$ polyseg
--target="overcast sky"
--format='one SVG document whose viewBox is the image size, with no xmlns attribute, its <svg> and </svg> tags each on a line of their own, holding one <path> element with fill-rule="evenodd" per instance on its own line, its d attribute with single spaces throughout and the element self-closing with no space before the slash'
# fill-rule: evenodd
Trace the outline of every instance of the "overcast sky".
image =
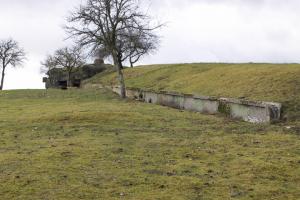
<svg viewBox="0 0 300 200">
<path fill-rule="evenodd" d="M 146 5 L 150 7 L 149 12 L 157 21 L 167 22 L 167 26 L 160 31 L 162 42 L 157 53 L 142 60 L 140 64 L 169 63 L 212 62 L 272 62 L 277 63 L 300 62 L 300 0 L 151 0 L 144 0 Z M 62 27 L 69 12 L 83 0 L 0 0 L 0 40 L 11 37 L 19 42 L 26 51 L 28 56 L 23 68 L 8 70 L 5 82 L 5 89 L 35 88 L 44 88 L 40 71 L 40 63 L 46 55 L 71 42 L 65 41 L 66 36 Z"/>
</svg>

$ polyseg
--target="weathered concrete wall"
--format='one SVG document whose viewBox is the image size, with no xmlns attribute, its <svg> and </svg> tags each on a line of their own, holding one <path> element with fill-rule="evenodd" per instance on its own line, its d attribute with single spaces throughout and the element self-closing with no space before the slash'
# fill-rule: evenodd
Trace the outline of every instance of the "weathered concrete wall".
<svg viewBox="0 0 300 200">
<path fill-rule="evenodd" d="M 121 91 L 120 87 L 112 87 L 112 91 L 120 95 L 121 95 Z"/>
<path fill-rule="evenodd" d="M 153 91 L 150 91 L 133 88 L 127 88 L 126 91 L 128 98 L 139 100 L 144 102 L 156 104 L 170 107 L 178 109 L 186 110 L 209 114 L 216 114 L 220 113 L 225 115 L 234 119 L 238 119 L 249 122 L 254 123 L 268 123 L 280 120 L 281 114 L 282 105 L 279 103 L 251 101 L 242 100 L 238 99 L 220 98 L 216 98 L 201 96 L 187 95 L 183 94 L 166 92 L 162 91 L 157 93 Z M 107 87 L 116 93 L 120 95 L 121 92 L 119 87 Z"/>
<path fill-rule="evenodd" d="M 277 103 L 265 102 L 257 102 L 235 99 L 221 98 L 219 99 L 222 105 L 222 108 L 218 110 L 225 114 L 230 115 L 231 118 L 244 120 L 245 121 L 255 123 L 267 123 L 272 121 L 276 121 L 280 120 L 281 116 L 281 104 Z"/>
<path fill-rule="evenodd" d="M 159 94 L 158 94 L 154 92 L 148 91 L 150 92 L 143 92 L 145 102 L 150 103 L 157 104 L 159 103 L 158 99 L 159 101 Z"/>
<path fill-rule="evenodd" d="M 186 107 L 189 109 L 187 110 L 195 111 L 203 113 L 212 114 L 217 114 L 218 112 L 219 103 L 217 99 L 216 98 L 204 97 L 198 96 L 194 96 L 192 97 L 188 97 L 188 99 L 192 98 L 191 100 L 187 100 L 188 102 L 192 102 L 192 104 L 190 105 L 187 104 Z"/>
<path fill-rule="evenodd" d="M 81 88 L 84 89 L 100 89 L 104 88 L 103 85 L 99 84 L 82 84 Z"/>
<path fill-rule="evenodd" d="M 157 104 L 174 108 L 179 109 L 184 109 L 184 96 L 179 94 L 164 92 L 160 92 L 162 93 L 158 93 L 158 99 Z"/>
</svg>

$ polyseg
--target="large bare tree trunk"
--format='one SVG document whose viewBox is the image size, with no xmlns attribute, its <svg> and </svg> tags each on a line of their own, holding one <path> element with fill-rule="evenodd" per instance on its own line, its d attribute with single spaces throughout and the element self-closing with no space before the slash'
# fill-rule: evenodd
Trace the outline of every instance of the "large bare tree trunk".
<svg viewBox="0 0 300 200">
<path fill-rule="evenodd" d="M 132 68 L 133 68 L 133 64 L 132 57 L 129 58 L 130 66 Z"/>
<path fill-rule="evenodd" d="M 124 77 L 122 69 L 122 66 L 118 59 L 118 56 L 117 58 L 116 54 L 113 55 L 114 64 L 117 70 L 119 83 L 120 84 L 121 94 L 120 94 L 122 98 L 126 98 L 126 89 L 125 84 Z"/>
<path fill-rule="evenodd" d="M 5 67 L 3 67 L 2 72 L 1 81 L 0 90 L 3 90 L 4 81 L 5 73 Z"/>
<path fill-rule="evenodd" d="M 124 78 L 122 69 L 121 68 L 120 64 L 117 64 L 118 79 L 119 81 L 121 92 L 121 96 L 122 98 L 126 98 L 126 91 Z"/>
<path fill-rule="evenodd" d="M 71 87 L 71 72 L 69 70 L 68 74 L 67 87 Z"/>
</svg>

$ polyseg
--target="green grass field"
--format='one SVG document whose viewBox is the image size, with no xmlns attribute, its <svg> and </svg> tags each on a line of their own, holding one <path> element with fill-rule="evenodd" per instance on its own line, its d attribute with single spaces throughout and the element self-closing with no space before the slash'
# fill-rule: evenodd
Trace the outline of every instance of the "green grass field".
<svg viewBox="0 0 300 200">
<path fill-rule="evenodd" d="M 244 97 L 251 100 L 272 101 L 283 103 L 286 118 L 290 120 L 300 119 L 300 64 L 204 64 L 185 64 L 163 65 L 156 65 L 140 67 L 125 70 L 126 83 L 128 87 L 133 87 L 156 90 L 163 90 L 197 94 L 221 97 L 233 97 L 235 98 Z M 116 73 L 112 72 L 100 74 L 87 81 L 88 83 L 117 84 Z"/>
<path fill-rule="evenodd" d="M 232 121 L 219 116 L 211 116 L 177 110 L 161 106 L 120 99 L 112 93 L 102 90 L 71 90 L 67 91 L 51 90 L 23 90 L 19 91 L 0 91 L 0 199 L 8 200 L 12 199 L 23 200 L 47 199 L 51 200 L 70 199 L 88 199 L 164 200 L 235 199 L 300 199 L 300 128 L 296 124 L 287 130 L 286 124 L 266 125 L 255 125 L 243 122 Z"/>
</svg>

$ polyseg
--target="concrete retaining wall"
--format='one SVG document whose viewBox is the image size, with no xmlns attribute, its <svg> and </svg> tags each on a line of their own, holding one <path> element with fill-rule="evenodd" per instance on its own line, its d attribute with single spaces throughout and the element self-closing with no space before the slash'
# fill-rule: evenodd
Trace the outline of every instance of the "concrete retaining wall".
<svg viewBox="0 0 300 200">
<path fill-rule="evenodd" d="M 202 96 L 187 96 L 186 99 L 185 104 L 185 108 L 186 110 L 195 111 L 203 113 L 212 114 L 216 114 L 218 113 L 219 101 L 215 98 L 206 97 Z"/>
<path fill-rule="evenodd" d="M 104 88 L 102 84 L 82 84 L 81 87 L 83 89 L 95 89 Z"/>
<path fill-rule="evenodd" d="M 170 107 L 178 109 L 193 111 L 208 114 L 216 114 L 220 113 L 234 119 L 237 119 L 253 123 L 268 123 L 281 120 L 281 113 L 282 105 L 279 103 L 265 102 L 253 101 L 249 101 L 237 99 L 223 98 L 216 98 L 201 96 L 189 95 L 176 93 L 164 92 L 158 92 L 147 90 L 143 90 L 135 88 L 127 88 L 126 93 L 128 98 L 139 100 L 144 102 L 156 104 Z M 113 90 L 112 91 L 120 95 L 121 91 L 119 87 L 106 87 Z"/>
<path fill-rule="evenodd" d="M 223 106 L 222 105 L 223 111 L 225 107 L 225 113 L 231 117 L 231 118 L 244 120 L 245 121 L 255 123 L 266 123 L 275 121 L 279 121 L 281 118 L 281 112 L 282 106 L 280 103 L 264 102 L 258 102 L 250 101 L 235 99 L 224 98 L 220 98 L 219 100 Z M 227 111 L 226 109 L 227 106 Z"/>
</svg>

